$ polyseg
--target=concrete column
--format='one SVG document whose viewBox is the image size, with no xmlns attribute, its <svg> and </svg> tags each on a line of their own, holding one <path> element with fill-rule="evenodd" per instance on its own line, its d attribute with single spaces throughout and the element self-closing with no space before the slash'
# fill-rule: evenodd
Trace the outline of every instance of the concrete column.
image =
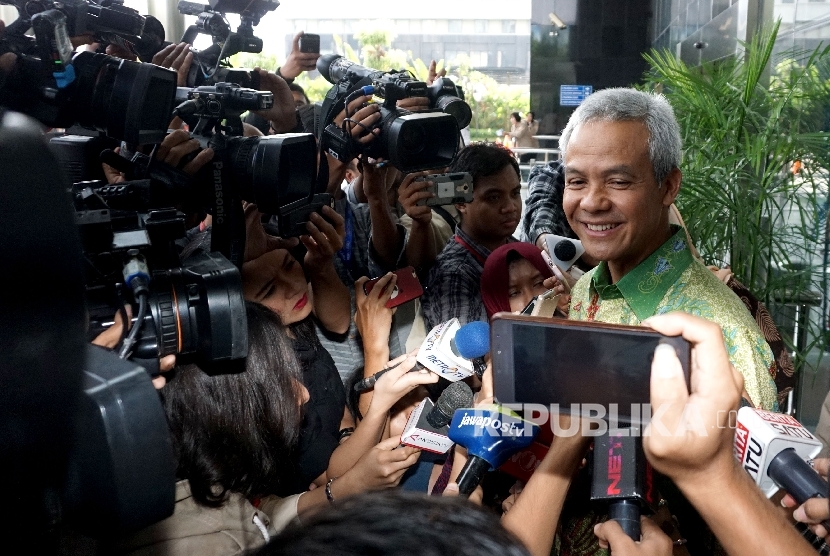
<svg viewBox="0 0 830 556">
<path fill-rule="evenodd" d="M 148 0 L 148 8 L 149 14 L 157 18 L 164 25 L 166 40 L 175 43 L 179 42 L 185 30 L 184 16 L 179 13 L 177 7 L 178 2 L 174 0 Z"/>
</svg>

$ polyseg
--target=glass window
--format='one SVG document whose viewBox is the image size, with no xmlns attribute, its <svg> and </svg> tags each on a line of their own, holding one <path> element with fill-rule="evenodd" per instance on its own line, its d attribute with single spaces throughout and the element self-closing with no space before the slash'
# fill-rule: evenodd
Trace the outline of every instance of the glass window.
<svg viewBox="0 0 830 556">
<path fill-rule="evenodd" d="M 482 34 L 487 33 L 488 24 L 488 20 L 475 20 L 474 24 L 475 28 L 475 34 Z"/>
<path fill-rule="evenodd" d="M 462 20 L 448 20 L 448 33 L 455 33 L 459 34 L 462 33 L 463 24 Z"/>
<path fill-rule="evenodd" d="M 502 33 L 515 34 L 516 32 L 516 20 L 502 20 Z"/>
<path fill-rule="evenodd" d="M 437 32 L 437 27 L 436 20 L 432 19 L 426 19 L 422 21 L 422 32 L 427 33 L 433 33 Z"/>
<path fill-rule="evenodd" d="M 488 66 L 488 52 L 484 51 L 473 51 L 470 53 L 471 65 L 474 67 L 481 67 Z"/>
</svg>

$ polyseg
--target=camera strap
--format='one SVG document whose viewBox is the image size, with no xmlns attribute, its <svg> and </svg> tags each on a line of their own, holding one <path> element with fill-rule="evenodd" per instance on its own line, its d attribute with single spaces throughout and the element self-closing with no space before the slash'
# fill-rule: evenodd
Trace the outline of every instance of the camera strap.
<svg viewBox="0 0 830 556">
<path fill-rule="evenodd" d="M 483 266 L 485 264 L 486 258 L 476 251 L 463 239 L 456 234 L 453 237 L 454 241 L 466 249 L 471 255 L 475 259 Z"/>
</svg>

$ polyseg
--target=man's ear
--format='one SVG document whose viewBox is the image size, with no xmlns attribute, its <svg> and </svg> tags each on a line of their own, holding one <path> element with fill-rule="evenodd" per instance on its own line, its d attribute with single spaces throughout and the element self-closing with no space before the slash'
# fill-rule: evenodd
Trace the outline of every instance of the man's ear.
<svg viewBox="0 0 830 556">
<path fill-rule="evenodd" d="M 664 180 L 661 185 L 664 190 L 663 203 L 666 207 L 670 206 L 675 200 L 678 195 L 682 179 L 682 173 L 678 168 L 674 168 Z"/>
<path fill-rule="evenodd" d="M 465 203 L 459 203 L 454 205 L 456 209 L 459 213 L 462 216 L 466 214 L 466 208 L 467 204 Z"/>
</svg>

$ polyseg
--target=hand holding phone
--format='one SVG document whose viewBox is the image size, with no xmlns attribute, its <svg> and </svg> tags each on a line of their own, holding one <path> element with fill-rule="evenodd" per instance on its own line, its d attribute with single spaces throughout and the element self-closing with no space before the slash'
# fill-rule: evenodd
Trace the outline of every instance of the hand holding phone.
<svg viewBox="0 0 830 556">
<path fill-rule="evenodd" d="M 303 53 L 320 53 L 320 35 L 305 33 L 299 38 L 299 51 Z"/>
<path fill-rule="evenodd" d="M 433 193 L 434 197 L 420 200 L 415 204 L 423 206 L 435 206 L 465 203 L 473 201 L 473 180 L 471 174 L 466 172 L 454 172 L 456 173 L 439 174 L 420 176 L 413 181 L 418 182 L 432 182 L 427 190 Z"/>
<path fill-rule="evenodd" d="M 557 309 L 561 295 L 551 289 L 533 298 L 521 312 L 522 315 L 545 317 L 553 317 Z"/>
<path fill-rule="evenodd" d="M 564 293 L 568 294 L 577 280 L 575 279 L 566 272 L 562 271 L 553 261 L 546 251 L 542 250 L 542 257 L 559 282 L 565 289 Z"/>
<path fill-rule="evenodd" d="M 688 391 L 691 354 L 691 343 L 679 336 L 665 336 L 649 328 L 543 318 L 499 313 L 491 321 L 491 353 L 493 365 L 495 394 L 501 403 L 558 405 L 562 412 L 568 412 L 573 404 L 581 404 L 580 410 L 603 405 L 608 416 L 613 404 L 615 413 L 621 423 L 636 425 L 645 424 L 643 406 L 650 402 L 651 361 L 657 344 L 668 344 L 675 348 L 685 377 Z"/>
<path fill-rule="evenodd" d="M 423 295 L 423 289 L 418 279 L 414 268 L 410 266 L 393 272 L 397 276 L 397 280 L 390 298 L 386 305 L 387 309 L 396 307 Z M 377 278 L 365 282 L 363 288 L 365 294 L 368 295 L 381 278 Z"/>
</svg>

